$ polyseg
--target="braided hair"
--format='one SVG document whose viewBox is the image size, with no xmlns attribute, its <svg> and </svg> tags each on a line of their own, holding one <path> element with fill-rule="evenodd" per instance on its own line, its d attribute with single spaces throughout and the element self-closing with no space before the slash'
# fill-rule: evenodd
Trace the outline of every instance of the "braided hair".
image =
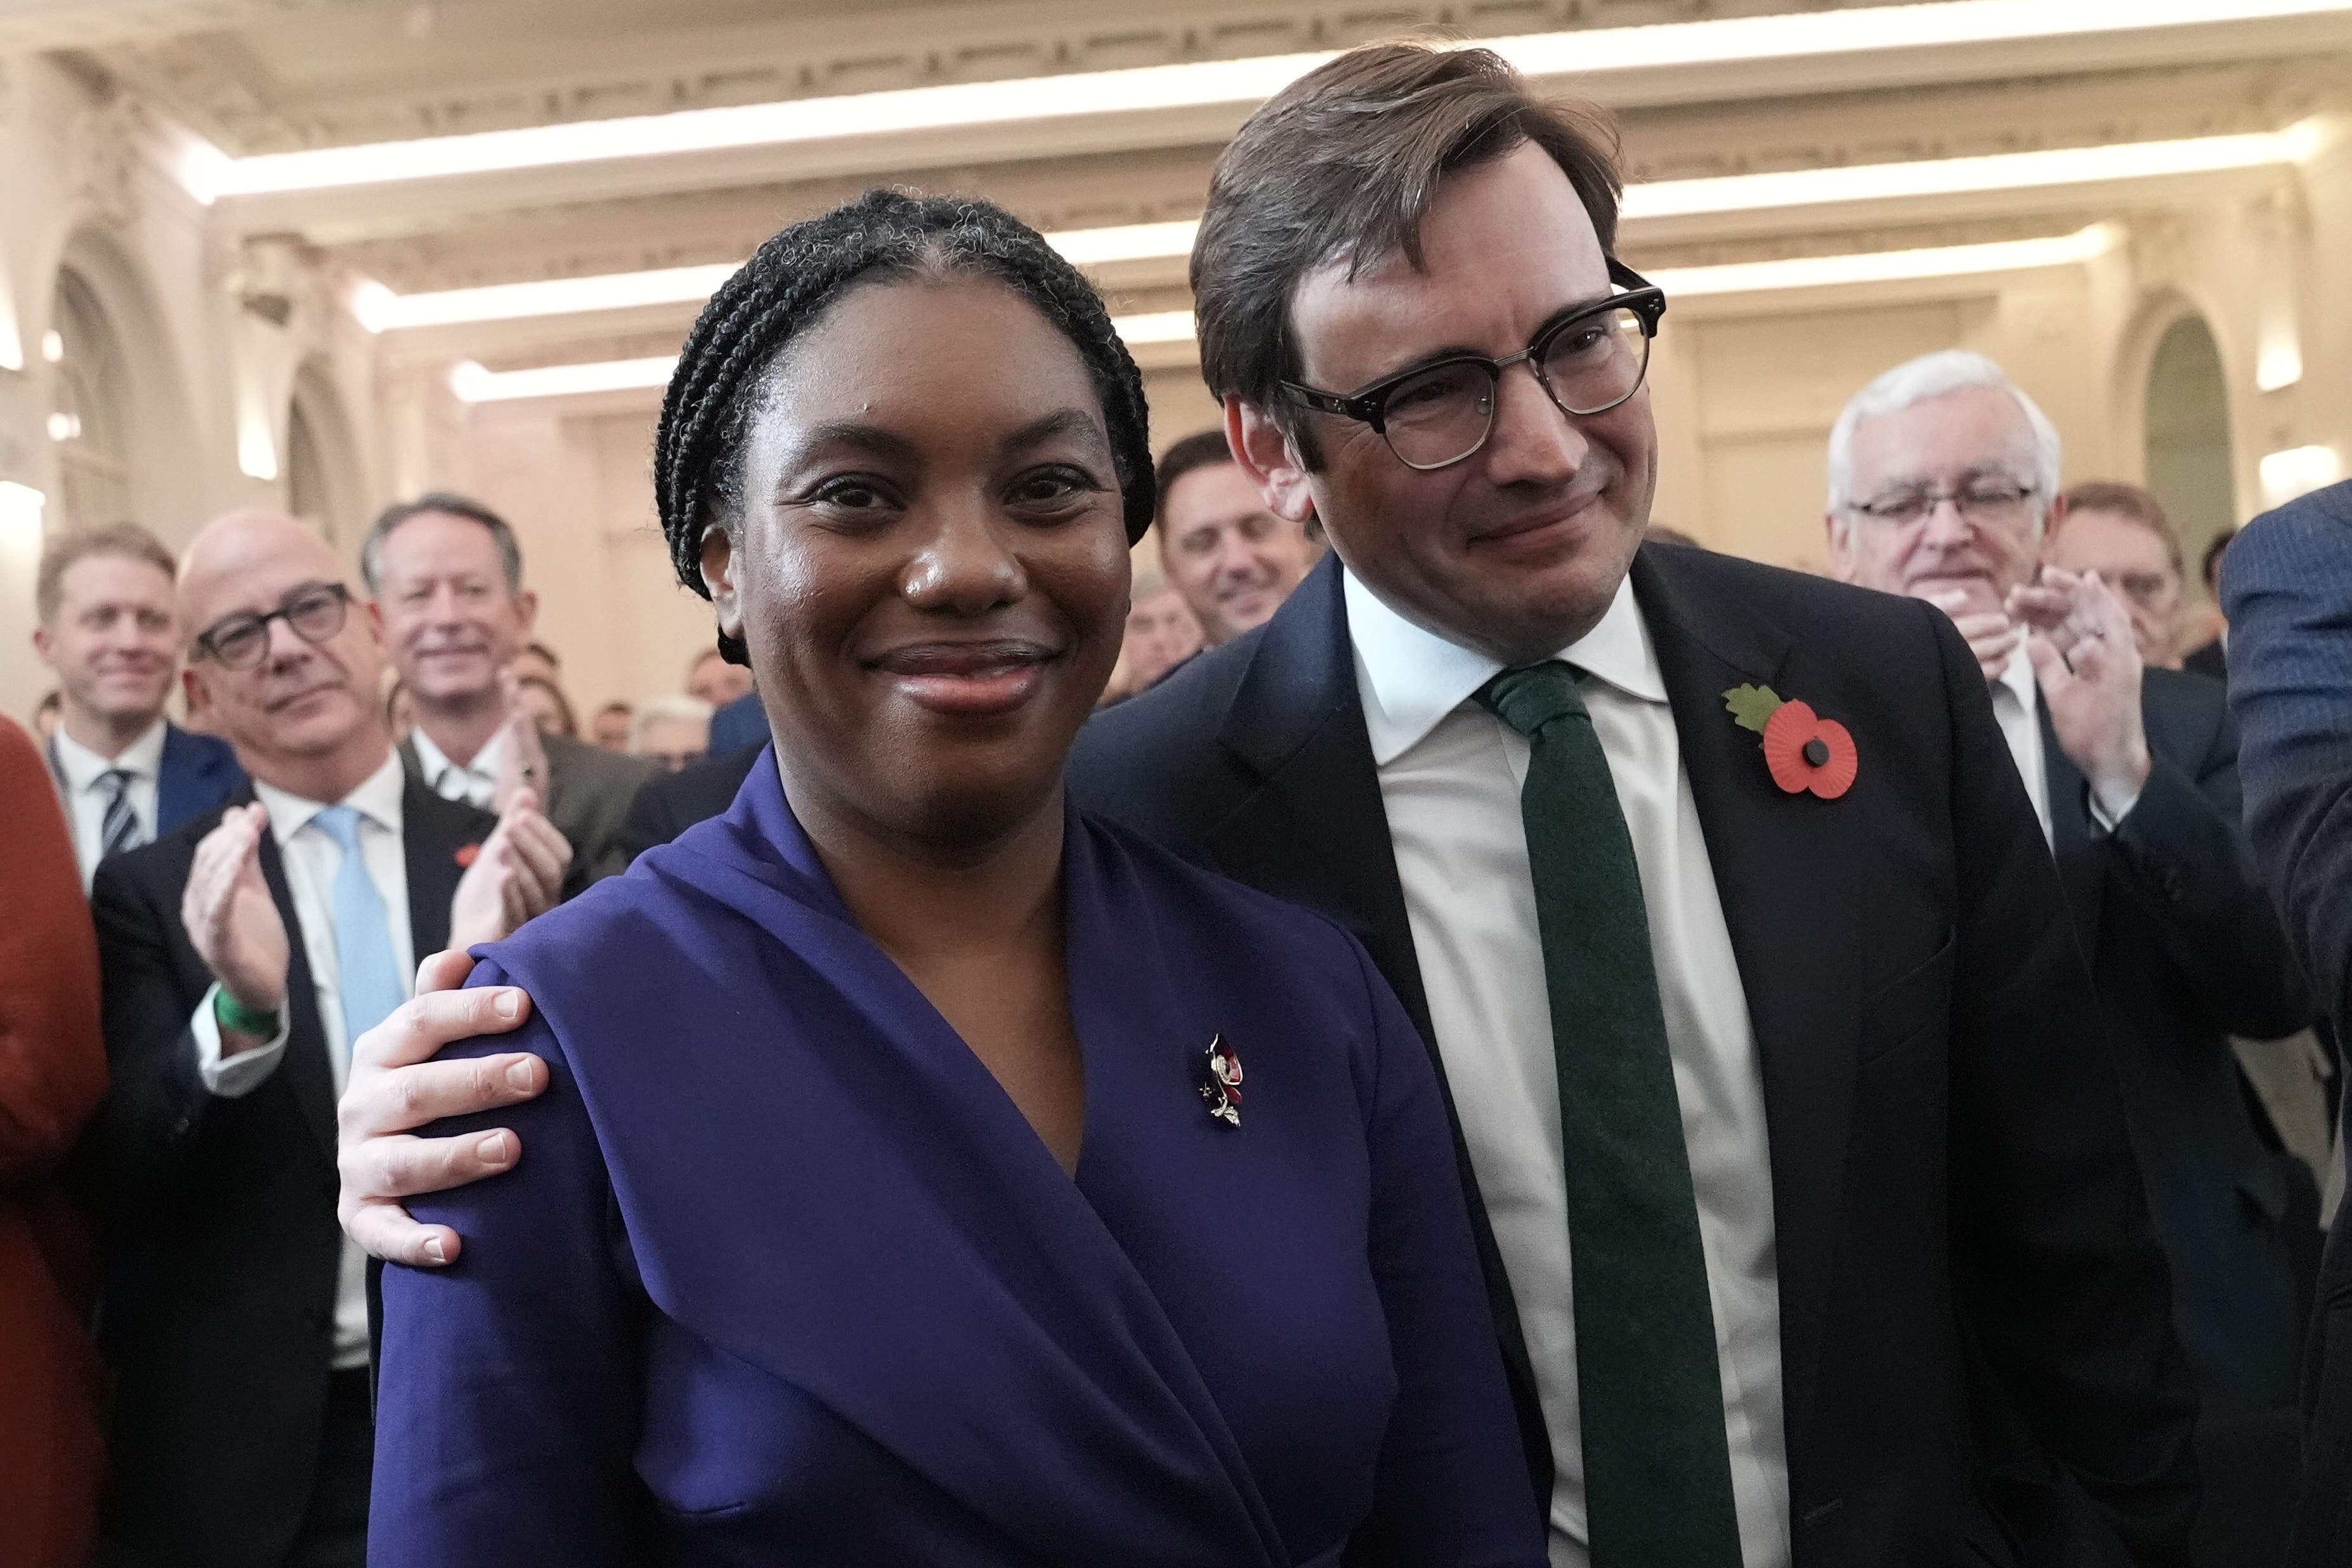
<svg viewBox="0 0 2352 1568">
<path fill-rule="evenodd" d="M 709 597 L 700 572 L 701 537 L 711 525 L 730 526 L 743 516 L 743 453 L 768 381 L 766 370 L 791 338 L 814 322 L 831 302 L 859 283 L 918 277 L 989 279 L 1008 286 L 1039 310 L 1076 348 L 1103 407 L 1130 545 L 1139 539 L 1152 518 L 1155 493 L 1145 398 L 1139 372 L 1095 289 L 1040 234 L 990 202 L 877 190 L 775 234 L 711 297 L 686 341 L 667 391 L 656 437 L 654 469 L 656 507 L 677 575 L 688 588 Z M 741 639 L 721 635 L 720 651 L 734 663 L 749 663 Z"/>
</svg>

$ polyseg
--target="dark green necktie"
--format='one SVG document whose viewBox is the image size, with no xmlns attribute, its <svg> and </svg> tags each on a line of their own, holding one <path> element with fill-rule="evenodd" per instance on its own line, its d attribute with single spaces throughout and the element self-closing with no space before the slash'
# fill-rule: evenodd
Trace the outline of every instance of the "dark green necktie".
<svg viewBox="0 0 2352 1568">
<path fill-rule="evenodd" d="M 1531 742 L 1522 805 L 1553 1030 L 1560 1103 L 1589 1539 L 1592 1568 L 1738 1568 L 1741 1558 L 1708 1289 L 1693 1187 L 1637 863 L 1604 753 L 1570 666 L 1554 661 L 1504 671 L 1479 692 L 1479 700 Z"/>
</svg>

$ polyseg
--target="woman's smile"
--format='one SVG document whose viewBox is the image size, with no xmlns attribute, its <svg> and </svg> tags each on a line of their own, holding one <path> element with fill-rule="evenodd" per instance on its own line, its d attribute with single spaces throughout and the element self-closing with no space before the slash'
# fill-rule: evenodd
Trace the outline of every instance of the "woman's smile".
<svg viewBox="0 0 2352 1568">
<path fill-rule="evenodd" d="M 904 696 L 924 707 L 943 715 L 981 716 L 1008 712 L 1026 703 L 1042 687 L 1048 666 L 1062 656 L 1062 649 L 1027 639 L 998 638 L 981 640 L 934 640 L 900 646 L 871 661 L 869 667 Z"/>
</svg>

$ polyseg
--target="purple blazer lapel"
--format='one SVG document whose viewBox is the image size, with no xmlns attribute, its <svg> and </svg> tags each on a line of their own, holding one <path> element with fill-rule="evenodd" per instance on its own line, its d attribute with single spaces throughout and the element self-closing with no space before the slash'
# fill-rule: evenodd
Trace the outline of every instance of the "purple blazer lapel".
<svg viewBox="0 0 2352 1568">
<path fill-rule="evenodd" d="M 526 931 L 489 953 L 535 995 L 571 1059 L 646 1289 L 661 1310 L 731 1354 L 812 1394 L 1003 1531 L 1051 1561 L 1277 1563 L 1283 1550 L 1231 1436 L 1166 1313 L 1117 1241 L 990 1074 L 890 960 L 854 926 L 788 807 L 772 759 L 763 755 L 730 809 L 594 891 L 643 923 L 649 962 L 686 960 L 687 973 L 596 973 Z M 1072 929 L 1099 926 L 1081 831 L 1072 831 Z M 1040 1496 L 1080 1500 L 1041 1510 Z"/>
</svg>

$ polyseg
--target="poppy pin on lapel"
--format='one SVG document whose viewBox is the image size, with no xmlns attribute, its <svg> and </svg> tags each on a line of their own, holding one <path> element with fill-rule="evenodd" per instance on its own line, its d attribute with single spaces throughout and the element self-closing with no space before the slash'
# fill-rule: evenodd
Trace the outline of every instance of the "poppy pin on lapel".
<svg viewBox="0 0 2352 1568">
<path fill-rule="evenodd" d="M 482 847 L 478 842 L 463 845 L 456 850 L 453 857 L 455 863 L 461 868 L 470 868 L 478 858 Z"/>
<path fill-rule="evenodd" d="M 1858 753 L 1851 732 L 1839 721 L 1821 718 L 1806 702 L 1784 700 L 1769 688 L 1745 683 L 1724 693 L 1726 708 L 1741 726 L 1760 732 L 1768 767 L 1775 783 L 1787 794 L 1809 793 L 1824 800 L 1837 800 L 1852 786 L 1858 773 Z"/>
<path fill-rule="evenodd" d="M 1211 1116 L 1238 1129 L 1244 1075 L 1238 1054 L 1223 1041 L 1222 1034 L 1214 1036 L 1206 1048 L 1198 1090 Z"/>
</svg>

